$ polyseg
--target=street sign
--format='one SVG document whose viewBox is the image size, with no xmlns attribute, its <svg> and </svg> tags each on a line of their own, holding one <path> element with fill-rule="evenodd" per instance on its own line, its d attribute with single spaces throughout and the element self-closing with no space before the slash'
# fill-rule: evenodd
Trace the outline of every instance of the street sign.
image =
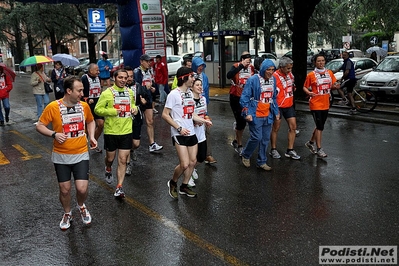
<svg viewBox="0 0 399 266">
<path fill-rule="evenodd" d="M 370 44 L 375 45 L 377 45 L 378 41 L 378 37 L 374 36 L 373 35 L 370 39 Z"/>
<path fill-rule="evenodd" d="M 88 32 L 91 33 L 106 33 L 106 29 L 105 10 L 103 9 L 89 9 L 87 10 L 88 18 Z"/>
</svg>

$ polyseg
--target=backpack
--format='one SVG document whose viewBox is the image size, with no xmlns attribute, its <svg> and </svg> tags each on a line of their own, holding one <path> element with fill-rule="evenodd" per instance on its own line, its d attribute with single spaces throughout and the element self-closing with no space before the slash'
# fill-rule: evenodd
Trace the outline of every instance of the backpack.
<svg viewBox="0 0 399 266">
<path fill-rule="evenodd" d="M 55 90 L 56 88 L 56 92 L 63 94 L 64 94 L 63 78 L 62 75 L 63 77 L 63 73 L 64 69 L 63 69 L 60 74 L 60 78 L 57 81 L 56 86 Z"/>
</svg>

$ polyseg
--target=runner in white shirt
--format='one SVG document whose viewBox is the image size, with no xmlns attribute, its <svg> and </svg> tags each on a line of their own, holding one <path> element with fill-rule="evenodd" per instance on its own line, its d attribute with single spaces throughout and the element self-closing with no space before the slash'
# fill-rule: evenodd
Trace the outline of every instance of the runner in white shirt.
<svg viewBox="0 0 399 266">
<path fill-rule="evenodd" d="M 180 164 L 175 167 L 172 179 L 168 181 L 169 195 L 174 199 L 178 199 L 177 182 L 180 176 L 184 174 L 183 180 L 178 193 L 190 197 L 196 197 L 197 194 L 187 186 L 197 161 L 198 141 L 194 128 L 194 122 L 204 123 L 207 125 L 212 125 L 211 121 L 200 117 L 194 113 L 195 103 L 192 91 L 188 89 L 193 85 L 194 77 L 192 70 L 186 67 L 180 67 L 177 72 L 178 87 L 168 95 L 162 115 L 162 117 L 171 127 L 171 132 L 172 140 L 178 154 Z"/>
</svg>

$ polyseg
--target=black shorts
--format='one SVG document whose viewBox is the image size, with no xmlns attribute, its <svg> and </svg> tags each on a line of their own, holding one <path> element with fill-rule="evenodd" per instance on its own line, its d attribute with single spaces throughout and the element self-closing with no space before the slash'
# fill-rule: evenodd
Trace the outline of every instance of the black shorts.
<svg viewBox="0 0 399 266">
<path fill-rule="evenodd" d="M 351 79 L 344 81 L 341 86 L 342 88 L 346 87 L 346 89 L 347 93 L 352 93 L 354 88 L 355 87 L 357 82 L 356 79 Z"/>
<path fill-rule="evenodd" d="M 246 126 L 246 122 L 245 118 L 241 115 L 242 113 L 242 108 L 239 102 L 240 101 L 240 97 L 230 94 L 230 105 L 234 115 L 236 122 L 236 130 L 244 130 Z"/>
<path fill-rule="evenodd" d="M 205 141 L 198 143 L 197 161 L 199 163 L 205 162 L 203 161 L 205 160 L 207 153 L 207 142 L 205 139 Z"/>
<path fill-rule="evenodd" d="M 293 117 L 297 117 L 296 116 L 295 110 L 293 106 L 286 108 L 279 108 L 280 116 L 280 118 L 281 120 L 283 116 L 286 120 Z"/>
<path fill-rule="evenodd" d="M 135 140 L 140 140 L 141 138 L 141 130 L 143 123 L 142 115 L 140 110 L 139 109 L 139 113 L 136 115 L 134 117 L 132 129 L 133 129 L 133 134 L 132 138 Z"/>
<path fill-rule="evenodd" d="M 316 129 L 323 131 L 324 129 L 324 125 L 327 119 L 328 115 L 328 110 L 312 110 L 311 113 L 313 117 L 314 121 L 316 125 Z"/>
<path fill-rule="evenodd" d="M 104 134 L 104 149 L 107 151 L 112 152 L 118 149 L 127 150 L 133 149 L 132 148 L 132 133 L 128 133 L 130 134 L 120 135 L 108 135 Z"/>
<path fill-rule="evenodd" d="M 89 160 L 84 160 L 80 162 L 75 164 L 58 164 L 54 163 L 54 165 L 57 177 L 59 183 L 64 182 L 70 181 L 71 179 L 71 175 L 73 172 L 74 180 L 89 180 Z"/>
<path fill-rule="evenodd" d="M 199 143 L 196 135 L 191 135 L 193 136 L 176 136 L 172 137 L 172 143 L 174 147 L 175 145 L 175 144 L 183 146 L 186 146 L 191 147 L 189 146 L 194 146 Z"/>
</svg>

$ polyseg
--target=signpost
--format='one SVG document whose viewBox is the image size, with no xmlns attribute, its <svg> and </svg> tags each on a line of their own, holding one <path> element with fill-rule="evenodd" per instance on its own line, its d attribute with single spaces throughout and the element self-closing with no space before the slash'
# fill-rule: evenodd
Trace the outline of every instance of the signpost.
<svg viewBox="0 0 399 266">
<path fill-rule="evenodd" d="M 88 32 L 91 34 L 100 34 L 106 33 L 106 29 L 105 10 L 103 9 L 95 9 L 89 8 L 88 10 L 87 8 L 88 26 Z M 100 53 L 100 44 L 98 35 L 97 36 L 97 46 L 98 54 L 99 54 L 98 58 L 101 58 Z"/>
</svg>

